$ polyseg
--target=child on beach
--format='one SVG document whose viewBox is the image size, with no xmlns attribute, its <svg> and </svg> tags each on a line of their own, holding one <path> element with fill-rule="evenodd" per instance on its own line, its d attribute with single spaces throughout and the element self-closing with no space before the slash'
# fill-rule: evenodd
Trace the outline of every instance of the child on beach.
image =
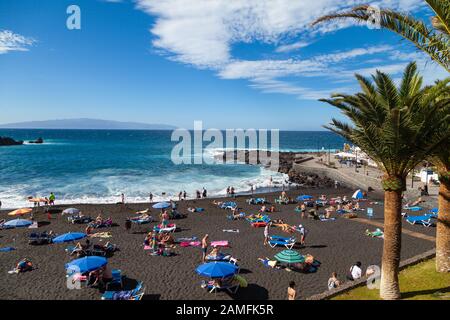
<svg viewBox="0 0 450 320">
<path fill-rule="evenodd" d="M 296 300 L 297 294 L 295 287 L 296 285 L 294 281 L 290 281 L 289 284 L 287 292 L 288 296 L 288 300 Z"/>
<path fill-rule="evenodd" d="M 340 286 L 340 282 L 337 278 L 337 273 L 335 272 L 334 271 L 328 281 L 328 290 L 331 290 L 336 288 Z"/>
</svg>

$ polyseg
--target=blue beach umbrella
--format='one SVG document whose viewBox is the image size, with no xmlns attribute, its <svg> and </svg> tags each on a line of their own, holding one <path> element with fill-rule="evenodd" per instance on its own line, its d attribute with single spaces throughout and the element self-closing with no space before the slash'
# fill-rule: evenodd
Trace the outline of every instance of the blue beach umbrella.
<svg viewBox="0 0 450 320">
<path fill-rule="evenodd" d="M 65 265 L 66 270 L 69 272 L 83 273 L 92 271 L 97 270 L 101 268 L 107 264 L 107 259 L 103 257 L 95 256 L 89 256 L 77 259 L 76 259 L 70 262 Z"/>
<path fill-rule="evenodd" d="M 297 197 L 297 201 L 304 201 L 313 199 L 314 198 L 310 195 L 301 195 Z"/>
<path fill-rule="evenodd" d="M 237 273 L 238 267 L 231 263 L 225 262 L 208 262 L 210 263 L 205 263 L 197 267 L 196 271 L 199 275 L 211 278 L 226 278 L 232 276 Z"/>
<path fill-rule="evenodd" d="M 32 221 L 24 219 L 13 219 L 15 220 L 11 220 L 3 224 L 5 225 L 3 226 L 15 228 L 22 227 L 27 227 L 31 225 L 32 225 Z"/>
<path fill-rule="evenodd" d="M 153 208 L 158 209 L 165 209 L 171 206 L 168 202 L 159 202 L 161 203 L 157 203 L 152 206 Z"/>
<path fill-rule="evenodd" d="M 87 236 L 85 233 L 75 232 L 71 233 L 70 231 L 70 233 L 66 233 L 56 237 L 51 241 L 55 243 L 60 243 L 69 242 L 81 239 L 86 237 Z"/>
</svg>

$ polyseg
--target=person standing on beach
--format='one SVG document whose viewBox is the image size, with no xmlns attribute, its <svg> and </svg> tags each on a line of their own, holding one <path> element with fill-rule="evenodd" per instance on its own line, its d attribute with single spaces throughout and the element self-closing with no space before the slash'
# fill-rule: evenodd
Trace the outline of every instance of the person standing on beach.
<svg viewBox="0 0 450 320">
<path fill-rule="evenodd" d="M 187 196 L 187 195 L 186 191 L 183 191 L 183 200 L 186 200 Z"/>
<path fill-rule="evenodd" d="M 182 199 L 183 192 L 181 190 L 178 195 L 178 200 L 181 201 Z"/>
<path fill-rule="evenodd" d="M 205 198 L 207 197 L 207 191 L 203 186 L 203 190 L 202 197 Z"/>
<path fill-rule="evenodd" d="M 294 281 L 290 281 L 289 284 L 287 292 L 288 296 L 288 300 L 296 300 L 297 294 L 295 287 L 296 285 Z"/>
<path fill-rule="evenodd" d="M 52 192 L 51 191 L 49 198 L 49 205 L 54 205 L 55 197 L 54 193 Z"/>
<path fill-rule="evenodd" d="M 153 201 L 153 195 L 150 191 L 149 198 L 150 203 L 154 202 Z"/>
<path fill-rule="evenodd" d="M 264 229 L 264 246 L 267 246 L 269 240 L 270 234 L 269 236 L 270 227 L 271 223 L 270 223 L 266 224 L 266 225 Z"/>
<path fill-rule="evenodd" d="M 227 198 L 230 194 L 230 186 L 228 186 L 226 190 Z"/>
<path fill-rule="evenodd" d="M 208 241 L 209 235 L 207 234 L 206 233 L 201 242 L 202 254 L 202 262 L 205 262 L 206 257 L 208 248 Z"/>
<path fill-rule="evenodd" d="M 230 193 L 231 197 L 233 197 L 234 199 L 235 195 L 235 191 L 234 187 L 231 187 L 230 189 Z"/>
<path fill-rule="evenodd" d="M 125 197 L 124 193 L 121 193 L 121 203 L 124 204 L 125 204 Z"/>
</svg>

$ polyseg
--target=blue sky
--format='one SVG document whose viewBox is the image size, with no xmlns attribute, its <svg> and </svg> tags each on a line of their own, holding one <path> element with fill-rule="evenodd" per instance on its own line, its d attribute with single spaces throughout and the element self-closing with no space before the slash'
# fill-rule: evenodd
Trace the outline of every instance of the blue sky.
<svg viewBox="0 0 450 320">
<path fill-rule="evenodd" d="M 165 123 L 191 128 L 194 120 L 203 120 L 204 127 L 227 128 L 276 128 L 288 130 L 318 130 L 333 117 L 340 117 L 335 110 L 316 100 L 333 92 L 354 92 L 357 88 L 353 75 L 356 71 L 367 76 L 377 68 L 390 73 L 397 79 L 408 62 L 416 60 L 428 83 L 446 76 L 446 72 L 409 44 L 387 31 L 370 29 L 343 22 L 311 28 L 310 24 L 318 16 L 368 1 L 348 0 L 266 0 L 233 1 L 221 0 L 41 0 L 1 0 L 0 8 L 0 123 L 24 121 L 84 117 L 152 123 Z M 431 13 L 424 8 L 422 0 L 380 0 L 372 3 L 409 12 L 428 20 Z M 81 8 L 81 30 L 66 29 L 67 7 L 74 4 Z"/>
</svg>

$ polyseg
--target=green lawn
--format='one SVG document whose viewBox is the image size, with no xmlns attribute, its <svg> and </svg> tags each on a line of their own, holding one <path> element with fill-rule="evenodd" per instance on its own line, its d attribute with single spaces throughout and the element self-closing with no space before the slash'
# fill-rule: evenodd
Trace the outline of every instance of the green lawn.
<svg viewBox="0 0 450 320">
<path fill-rule="evenodd" d="M 432 259 L 407 268 L 401 271 L 399 277 L 402 299 L 409 300 L 450 300 L 450 273 L 437 273 L 435 270 L 435 260 Z M 365 286 L 359 287 L 348 292 L 332 298 L 332 300 L 379 300 L 379 290 L 374 289 L 370 290 Z"/>
</svg>

